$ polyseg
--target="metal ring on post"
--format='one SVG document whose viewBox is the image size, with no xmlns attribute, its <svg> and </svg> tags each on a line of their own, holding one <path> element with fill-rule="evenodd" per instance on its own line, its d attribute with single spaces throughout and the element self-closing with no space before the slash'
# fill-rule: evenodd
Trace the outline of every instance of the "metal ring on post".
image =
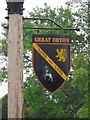
<svg viewBox="0 0 90 120">
<path fill-rule="evenodd" d="M 12 14 L 16 13 L 17 14 L 21 14 L 22 16 L 24 8 L 23 7 L 24 0 L 6 0 L 7 4 L 7 6 L 6 10 L 8 10 L 8 14 Z"/>
</svg>

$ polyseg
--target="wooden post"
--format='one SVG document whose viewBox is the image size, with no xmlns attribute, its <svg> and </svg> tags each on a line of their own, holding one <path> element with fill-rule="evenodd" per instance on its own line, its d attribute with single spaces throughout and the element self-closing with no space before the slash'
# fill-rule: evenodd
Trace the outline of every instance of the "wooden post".
<svg viewBox="0 0 90 120">
<path fill-rule="evenodd" d="M 23 116 L 23 28 L 22 15 L 20 14 L 10 14 L 9 17 L 9 25 L 8 42 L 8 118 L 22 118 Z"/>
</svg>

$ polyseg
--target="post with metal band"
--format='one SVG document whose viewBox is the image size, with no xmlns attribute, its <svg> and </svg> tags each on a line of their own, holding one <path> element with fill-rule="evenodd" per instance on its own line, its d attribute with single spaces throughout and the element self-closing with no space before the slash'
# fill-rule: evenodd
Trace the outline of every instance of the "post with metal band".
<svg viewBox="0 0 90 120">
<path fill-rule="evenodd" d="M 9 24 L 8 41 L 8 118 L 23 118 L 23 20 L 22 22 L 23 6 L 24 0 L 6 0 L 7 4 L 8 15 L 9 19 Z"/>
</svg>

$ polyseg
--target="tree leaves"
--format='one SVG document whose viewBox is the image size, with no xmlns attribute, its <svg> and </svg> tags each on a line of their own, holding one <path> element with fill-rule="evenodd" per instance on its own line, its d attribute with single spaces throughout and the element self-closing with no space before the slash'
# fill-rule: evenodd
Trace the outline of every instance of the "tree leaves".
<svg viewBox="0 0 90 120">
<path fill-rule="evenodd" d="M 64 28 L 71 28 L 78 27 L 82 30 L 78 33 L 75 31 L 67 31 L 67 32 L 62 30 L 60 31 L 40 30 L 38 31 L 29 29 L 25 29 L 25 27 L 57 27 L 56 25 L 51 23 L 51 22 L 36 20 L 35 21 L 25 20 L 23 24 L 24 26 L 23 38 L 24 48 L 24 68 L 26 75 L 26 79 L 24 83 L 24 94 L 25 118 L 88 118 L 88 85 L 89 75 L 90 77 L 88 70 L 89 70 L 88 66 L 89 64 L 88 59 L 89 61 L 89 54 L 88 56 L 89 51 L 87 46 L 88 46 L 87 38 L 88 38 L 87 32 L 88 20 L 87 13 L 84 11 L 87 11 L 87 6 L 83 7 L 82 6 L 77 9 L 77 11 L 73 12 L 72 9 L 74 8 L 72 3 L 68 2 L 66 8 L 61 7 L 52 9 L 45 2 L 44 8 L 37 8 L 39 7 L 34 8 L 32 12 L 28 14 L 30 15 L 30 17 L 46 18 L 50 18 L 56 22 L 61 26 Z M 32 55 L 32 34 L 34 34 L 38 32 L 40 34 L 62 34 L 67 35 L 65 34 L 71 35 L 72 47 L 72 67 L 73 71 L 70 72 L 70 76 L 68 80 L 62 88 L 51 95 L 51 94 L 44 89 L 42 87 L 37 80 L 33 73 L 32 66 L 31 53 Z M 5 49 L 7 46 L 6 38 L 3 45 Z M 31 69 L 32 73 L 29 73 Z M 5 71 L 3 75 L 6 75 Z"/>
</svg>

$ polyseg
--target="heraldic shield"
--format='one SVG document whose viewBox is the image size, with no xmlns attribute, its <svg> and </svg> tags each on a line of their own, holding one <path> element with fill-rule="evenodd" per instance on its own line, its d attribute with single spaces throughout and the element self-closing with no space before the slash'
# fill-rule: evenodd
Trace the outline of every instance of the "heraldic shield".
<svg viewBox="0 0 90 120">
<path fill-rule="evenodd" d="M 67 81 L 69 72 L 70 71 L 71 61 L 71 43 L 70 38 L 69 36 L 57 35 L 45 35 L 35 34 L 32 36 L 33 50 L 33 65 L 34 71 L 37 77 L 37 78 L 42 85 L 47 90 L 51 93 L 55 92 L 58 89 Z"/>
</svg>

